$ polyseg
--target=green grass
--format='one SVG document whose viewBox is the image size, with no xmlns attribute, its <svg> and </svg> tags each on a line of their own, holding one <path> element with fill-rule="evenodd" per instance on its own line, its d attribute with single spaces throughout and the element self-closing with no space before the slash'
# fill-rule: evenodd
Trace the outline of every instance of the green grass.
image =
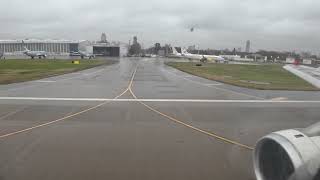
<svg viewBox="0 0 320 180">
<path fill-rule="evenodd" d="M 82 70 L 102 65 L 106 65 L 114 63 L 114 61 L 102 60 L 82 60 L 79 65 L 72 64 L 72 60 L 0 60 L 0 84 L 6 84 L 26 81 L 39 79 L 63 74 Z"/>
<path fill-rule="evenodd" d="M 315 90 L 319 90 L 319 89 L 300 78 L 282 68 L 282 65 L 250 65 L 228 64 L 214 64 L 208 63 L 201 66 L 196 66 L 196 63 L 184 62 L 170 62 L 166 64 L 180 70 L 194 75 L 221 82 L 238 86 L 257 89 L 266 90 L 303 90 L 308 91 Z"/>
</svg>

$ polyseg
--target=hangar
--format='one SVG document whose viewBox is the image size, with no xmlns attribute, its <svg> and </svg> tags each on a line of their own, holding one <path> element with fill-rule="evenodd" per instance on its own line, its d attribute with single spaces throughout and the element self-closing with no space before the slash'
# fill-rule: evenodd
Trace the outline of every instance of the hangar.
<svg viewBox="0 0 320 180">
<path fill-rule="evenodd" d="M 46 39 L 48 40 L 32 39 L 26 39 L 24 40 L 0 40 L 0 51 L 4 52 L 5 53 L 15 53 L 21 51 L 25 50 L 24 49 L 23 47 L 25 46 L 29 49 L 35 51 L 45 51 L 49 53 L 50 54 L 67 54 L 73 51 L 78 51 L 80 41 L 66 40 L 54 40 Z"/>
<path fill-rule="evenodd" d="M 94 45 L 93 48 L 93 54 L 97 56 L 104 56 L 115 57 L 119 57 L 120 55 L 120 47 L 118 46 L 100 46 Z"/>
</svg>

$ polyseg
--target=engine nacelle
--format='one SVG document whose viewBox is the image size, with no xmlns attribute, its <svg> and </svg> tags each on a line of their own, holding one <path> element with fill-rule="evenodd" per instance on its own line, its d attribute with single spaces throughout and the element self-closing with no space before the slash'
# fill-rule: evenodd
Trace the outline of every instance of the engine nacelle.
<svg viewBox="0 0 320 180">
<path fill-rule="evenodd" d="M 315 125 L 305 129 L 296 130 L 294 129 L 275 132 L 268 135 L 259 140 L 254 151 L 254 169 L 257 179 L 258 180 L 313 180 L 320 179 L 320 135 L 319 124 Z"/>
</svg>

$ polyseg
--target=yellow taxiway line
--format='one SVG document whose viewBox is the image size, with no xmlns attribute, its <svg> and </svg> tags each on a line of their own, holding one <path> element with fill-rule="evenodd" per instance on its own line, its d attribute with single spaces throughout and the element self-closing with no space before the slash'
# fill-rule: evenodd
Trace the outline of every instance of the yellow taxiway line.
<svg viewBox="0 0 320 180">
<path fill-rule="evenodd" d="M 193 130 L 209 136 L 217 139 L 223 142 L 238 146 L 245 149 L 252 151 L 254 148 L 250 146 L 246 145 L 230 139 L 226 137 L 221 136 L 215 133 L 209 132 L 194 126 L 190 124 L 188 124 L 180 120 L 170 116 L 162 112 L 161 112 L 139 100 L 132 90 L 133 82 L 134 79 L 137 71 L 138 66 L 137 66 L 132 76 L 132 78 L 128 88 L 132 96 L 141 104 L 150 110 L 172 121 L 176 123 L 184 126 Z"/>
</svg>

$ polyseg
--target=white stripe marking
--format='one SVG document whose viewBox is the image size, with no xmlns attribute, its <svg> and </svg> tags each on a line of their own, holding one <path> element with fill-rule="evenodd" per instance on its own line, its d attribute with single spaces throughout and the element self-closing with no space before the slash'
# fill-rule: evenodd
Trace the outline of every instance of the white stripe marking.
<svg viewBox="0 0 320 180">
<path fill-rule="evenodd" d="M 76 76 L 71 77 L 58 80 L 59 82 L 64 81 L 72 80 L 75 79 L 82 78 L 84 76 L 89 76 L 97 74 L 105 70 L 106 69 L 100 69 L 93 72 L 87 73 L 78 73 L 76 74 L 72 73 L 69 75 L 78 75 Z"/>
<path fill-rule="evenodd" d="M 44 80 L 39 80 L 35 82 L 44 83 L 52 83 L 57 81 Z"/>
<path fill-rule="evenodd" d="M 100 69 L 93 72 L 87 73 L 85 73 L 75 72 L 67 74 L 64 74 L 57 76 L 51 78 L 57 78 L 57 80 L 56 81 L 46 80 L 42 80 L 30 81 L 27 83 L 34 82 L 39 82 L 46 83 L 59 82 L 66 81 L 83 77 L 84 76 L 88 76 L 96 74 L 101 72 L 106 69 Z M 35 84 L 28 86 L 23 86 L 14 88 L 10 88 L 6 90 L 8 91 L 14 91 L 21 90 L 34 87 L 40 86 L 40 84 Z M 65 75 L 69 75 L 73 77 L 65 78 L 59 79 Z M 84 69 L 83 71 L 85 71 Z"/>
<path fill-rule="evenodd" d="M 56 98 L 36 97 L 0 97 L 0 100 L 21 100 L 42 101 L 84 101 L 99 102 L 107 101 L 128 102 L 135 102 L 139 101 L 144 102 L 185 102 L 206 103 L 320 103 L 320 101 L 309 101 L 303 100 L 299 101 L 295 100 L 281 100 L 277 101 L 273 100 L 215 100 L 195 99 L 115 99 L 95 98 Z"/>
<path fill-rule="evenodd" d="M 269 100 L 276 101 L 281 101 L 289 99 L 285 97 L 276 97 L 278 98 L 273 98 Z"/>
<path fill-rule="evenodd" d="M 223 85 L 220 83 L 216 83 L 214 84 L 204 84 L 204 85 L 208 86 L 212 86 Z"/>
</svg>

